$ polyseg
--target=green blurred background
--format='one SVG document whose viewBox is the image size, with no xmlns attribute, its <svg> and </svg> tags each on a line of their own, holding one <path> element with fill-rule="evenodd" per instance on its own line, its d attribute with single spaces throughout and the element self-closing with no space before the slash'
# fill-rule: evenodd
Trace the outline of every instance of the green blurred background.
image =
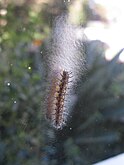
<svg viewBox="0 0 124 165">
<path fill-rule="evenodd" d="M 124 76 L 123 72 L 124 68 L 124 64 L 119 62 L 119 57 L 123 50 L 123 49 L 116 53 L 113 59 L 108 62 L 105 58 L 105 52 L 107 48 L 106 44 L 98 40 L 90 41 L 85 39 L 84 41 L 86 64 L 86 70 L 77 86 L 75 90 L 75 96 L 77 100 L 73 108 L 71 116 L 66 126 L 61 130 L 57 131 L 51 127 L 44 117 L 44 100 L 46 84 L 45 76 L 47 72 L 45 66 L 46 51 L 45 46 L 47 43 L 47 39 L 50 38 L 51 27 L 55 17 L 63 13 L 69 12 L 72 16 L 72 20 L 78 24 L 80 23 L 82 27 L 86 27 L 88 22 L 91 20 L 98 19 L 106 23 L 107 21 L 103 11 L 98 5 L 97 8 L 97 17 L 92 11 L 87 0 L 83 1 L 78 1 L 74 0 L 70 1 L 65 0 L 22 0 L 18 1 L 14 0 L 0 0 L 0 164 L 3 165 L 90 165 L 101 160 L 118 154 L 124 152 L 124 131 L 123 127 L 124 123 Z M 78 11 L 75 4 L 79 3 Z"/>
</svg>

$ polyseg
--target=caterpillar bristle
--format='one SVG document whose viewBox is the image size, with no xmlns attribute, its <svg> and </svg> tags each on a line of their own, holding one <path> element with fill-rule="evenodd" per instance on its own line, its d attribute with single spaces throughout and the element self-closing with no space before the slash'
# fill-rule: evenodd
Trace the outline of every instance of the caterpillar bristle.
<svg viewBox="0 0 124 165">
<path fill-rule="evenodd" d="M 47 96 L 48 94 L 46 105 L 47 105 L 46 116 L 49 120 L 52 126 L 57 129 L 62 129 L 63 127 L 66 123 L 68 115 L 70 112 L 71 108 L 74 103 L 73 98 L 69 98 L 69 95 L 73 95 L 70 93 L 75 90 L 75 86 L 80 78 L 83 70 L 84 70 L 84 55 L 82 47 L 82 41 L 78 39 L 77 34 L 77 33 L 80 29 L 81 28 L 72 24 L 71 23 L 67 15 L 61 15 L 55 19 L 55 21 L 51 35 L 51 37 L 48 43 L 48 49 L 46 59 L 47 64 L 48 68 L 48 82 L 49 86 Z"/>
<path fill-rule="evenodd" d="M 68 86 L 70 82 L 69 80 L 70 78 L 70 72 L 63 70 L 61 70 L 63 71 L 56 75 L 59 77 L 53 76 L 54 80 L 53 79 L 50 88 L 48 99 L 47 107 L 47 111 L 46 115 L 47 119 L 49 119 L 53 126 L 54 127 L 57 129 L 61 129 L 65 124 L 67 119 L 66 119 L 68 115 L 67 106 L 65 106 L 67 99 L 64 99 L 68 96 L 66 95 L 69 95 L 67 91 L 70 89 Z"/>
</svg>

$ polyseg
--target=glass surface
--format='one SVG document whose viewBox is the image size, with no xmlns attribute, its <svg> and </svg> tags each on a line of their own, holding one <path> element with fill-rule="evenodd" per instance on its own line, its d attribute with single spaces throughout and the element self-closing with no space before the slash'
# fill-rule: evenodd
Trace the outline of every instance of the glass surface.
<svg viewBox="0 0 124 165">
<path fill-rule="evenodd" d="M 124 40 L 123 34 L 124 24 L 123 18 L 124 14 L 122 0 L 109 1 L 85 0 L 22 0 L 18 1 L 14 0 L 0 0 L 0 165 L 91 165 L 124 152 L 124 131 L 123 127 L 124 123 L 124 56 L 123 46 Z"/>
</svg>

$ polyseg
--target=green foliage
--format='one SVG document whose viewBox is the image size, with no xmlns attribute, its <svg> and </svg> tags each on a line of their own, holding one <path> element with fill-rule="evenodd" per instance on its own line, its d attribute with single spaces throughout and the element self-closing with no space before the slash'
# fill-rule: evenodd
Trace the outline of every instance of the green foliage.
<svg viewBox="0 0 124 165">
<path fill-rule="evenodd" d="M 0 30 L 0 76 L 0 155 L 0 164 L 5 165 L 69 165 L 75 164 L 78 165 L 89 165 L 100 160 L 117 154 L 124 151 L 123 149 L 124 144 L 123 139 L 124 135 L 123 126 L 124 104 L 123 100 L 124 96 L 124 74 L 123 76 L 124 64 L 119 63 L 118 59 L 120 52 L 116 55 L 114 59 L 108 62 L 104 58 L 104 48 L 103 43 L 96 41 L 85 43 L 87 68 L 86 73 L 82 78 L 76 89 L 76 96 L 77 100 L 73 108 L 73 110 L 66 127 L 62 130 L 57 131 L 46 124 L 43 113 L 44 95 L 46 82 L 43 77 L 45 68 L 43 66 L 43 59 L 41 60 L 39 44 L 37 41 L 42 40 L 47 37 L 49 30 L 48 20 L 43 18 L 48 14 L 40 10 L 34 11 L 31 6 L 26 3 L 25 4 L 18 6 L 14 4 L 8 4 L 7 9 L 7 14 L 1 17 L 7 21 L 7 25 L 2 27 Z"/>
<path fill-rule="evenodd" d="M 46 31 L 39 31 L 45 28 L 45 23 L 41 27 L 42 20 L 41 13 L 33 13 L 32 9 L 28 6 L 17 6 L 13 4 L 8 4 L 6 9 L 7 13 L 2 19 L 6 19 L 7 25 L 5 26 L 1 26 L 0 37 L 1 46 L 0 48 L 1 52 L 0 57 L 1 57 L 0 64 L 0 124 L 0 164 L 4 165 L 15 165 L 26 164 L 24 165 L 38 164 L 40 156 L 43 154 L 44 140 L 45 137 L 43 136 L 45 129 L 43 119 L 43 115 L 42 111 L 44 90 L 42 89 L 42 85 L 43 79 L 38 67 L 39 63 L 37 63 L 40 53 L 38 46 L 34 42 L 34 40 L 41 40 L 47 35 Z"/>
</svg>

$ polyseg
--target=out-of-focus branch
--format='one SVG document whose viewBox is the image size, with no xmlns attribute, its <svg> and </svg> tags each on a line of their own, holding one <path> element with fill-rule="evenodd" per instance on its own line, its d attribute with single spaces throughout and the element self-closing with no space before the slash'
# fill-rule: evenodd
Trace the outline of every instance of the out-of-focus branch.
<svg viewBox="0 0 124 165">
<path fill-rule="evenodd" d="M 84 15 L 83 10 L 83 4 L 87 1 L 85 0 L 77 0 L 73 1 L 73 2 L 69 7 L 69 18 L 72 23 L 76 24 L 80 24 L 83 20 Z"/>
</svg>

